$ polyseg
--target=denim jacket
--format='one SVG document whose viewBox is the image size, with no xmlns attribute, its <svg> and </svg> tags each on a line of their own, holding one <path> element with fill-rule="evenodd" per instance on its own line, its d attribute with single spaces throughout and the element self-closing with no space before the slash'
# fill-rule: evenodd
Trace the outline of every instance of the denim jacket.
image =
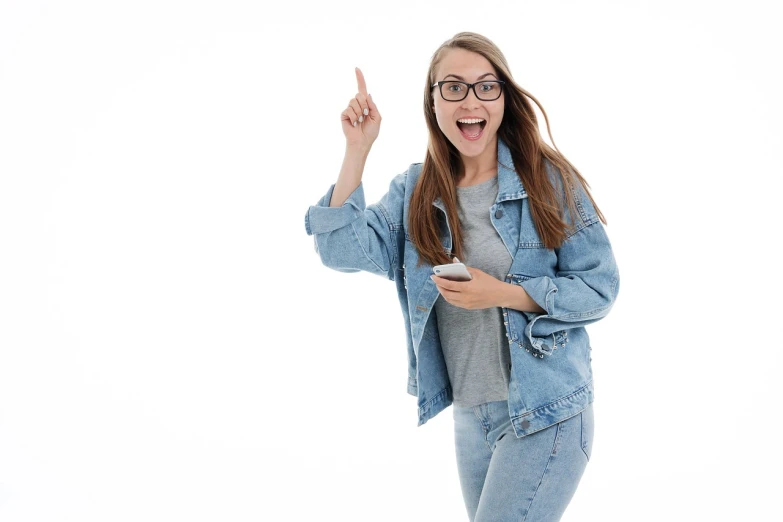
<svg viewBox="0 0 783 522">
<path fill-rule="evenodd" d="M 590 339 L 584 326 L 607 316 L 619 292 L 619 274 L 609 240 L 592 204 L 579 185 L 574 188 L 578 218 L 573 232 L 559 248 L 549 249 L 543 245 L 533 223 L 526 192 L 514 167 L 508 146 L 498 137 L 498 192 L 495 202 L 489 209 L 491 221 L 512 257 L 512 263 L 504 282 L 521 286 L 546 313 L 533 313 L 503 307 L 505 334 L 510 346 L 511 361 L 508 403 L 510 417 L 517 437 L 531 434 L 579 413 L 594 399 Z M 418 267 L 418 253 L 408 233 L 409 201 L 423 166 L 417 162 L 392 179 L 388 192 L 375 204 L 366 206 L 361 182 L 341 207 L 329 208 L 334 184 L 317 204 L 308 208 L 305 217 L 306 233 L 314 236 L 315 249 L 324 265 L 340 272 L 366 271 L 383 276 L 395 282 L 407 334 L 408 373 L 407 392 L 417 398 L 419 427 L 454 402 L 440 342 L 434 305 L 440 294 L 432 278 L 432 266 L 425 261 Z M 441 212 L 441 244 L 451 258 L 452 238 L 442 201 L 438 197 L 433 203 Z M 548 175 L 553 176 L 556 168 L 547 160 Z M 573 224 L 566 211 L 566 223 Z"/>
</svg>

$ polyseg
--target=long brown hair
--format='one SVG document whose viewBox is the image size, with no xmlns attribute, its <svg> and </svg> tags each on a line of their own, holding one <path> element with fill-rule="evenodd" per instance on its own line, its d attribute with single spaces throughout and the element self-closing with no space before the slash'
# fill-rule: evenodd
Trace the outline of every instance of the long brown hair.
<svg viewBox="0 0 783 522">
<path fill-rule="evenodd" d="M 544 116 L 550 139 L 554 145 L 547 115 L 540 103 L 529 93 L 514 81 L 504 55 L 494 43 L 484 36 L 471 32 L 460 32 L 442 44 L 433 54 L 427 76 L 424 94 L 424 110 L 429 136 L 426 156 L 418 182 L 411 196 L 409 208 L 409 233 L 419 253 L 419 265 L 425 260 L 432 265 L 451 263 L 440 241 L 439 211 L 432 203 L 439 195 L 445 207 L 453 239 L 452 254 L 462 258 L 462 237 L 457 210 L 456 182 L 464 173 L 464 166 L 458 151 L 439 128 L 433 107 L 436 90 L 430 87 L 436 82 L 435 71 L 441 59 L 448 50 L 458 48 L 477 53 L 485 57 L 494 67 L 504 84 L 505 102 L 503 119 L 497 131 L 497 138 L 503 140 L 509 148 L 516 171 L 527 193 L 534 224 L 545 248 L 557 248 L 572 233 L 564 219 L 564 209 L 568 208 L 573 224 L 578 222 L 572 187 L 575 182 L 580 182 L 602 222 L 606 221 L 589 192 L 589 185 L 579 172 L 556 147 L 552 148 L 541 137 L 536 116 L 528 98 L 537 104 Z M 549 160 L 559 171 L 560 182 L 564 184 L 565 202 L 559 196 L 546 171 L 545 160 Z"/>
</svg>

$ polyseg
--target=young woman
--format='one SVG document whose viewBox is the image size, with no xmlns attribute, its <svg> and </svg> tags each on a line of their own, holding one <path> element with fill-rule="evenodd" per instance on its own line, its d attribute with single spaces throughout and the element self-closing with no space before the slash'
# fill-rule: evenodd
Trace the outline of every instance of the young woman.
<svg viewBox="0 0 783 522">
<path fill-rule="evenodd" d="M 579 171 L 558 151 L 542 140 L 531 100 L 546 114 L 536 99 L 514 81 L 503 54 L 489 39 L 475 33 L 461 32 L 442 44 L 433 55 L 426 80 L 423 109 L 430 136 L 424 163 L 415 163 L 392 180 L 388 191 L 376 204 L 365 205 L 361 178 L 368 153 L 379 132 L 382 116 L 367 89 L 362 73 L 357 69 L 358 92 L 340 116 L 347 147 L 338 180 L 317 204 L 308 208 L 304 222 L 324 265 L 342 272 L 369 271 L 395 280 L 406 326 L 408 346 L 408 392 L 418 398 L 419 426 L 453 403 L 457 464 L 463 497 L 471 521 L 559 521 L 575 491 L 591 455 L 593 436 L 593 383 L 589 340 L 585 326 L 607 315 L 619 291 L 619 272 L 602 222 L 606 223 Z M 457 258 L 467 265 L 470 281 L 449 280 L 432 274 L 434 266 L 454 262 Z"/>
</svg>

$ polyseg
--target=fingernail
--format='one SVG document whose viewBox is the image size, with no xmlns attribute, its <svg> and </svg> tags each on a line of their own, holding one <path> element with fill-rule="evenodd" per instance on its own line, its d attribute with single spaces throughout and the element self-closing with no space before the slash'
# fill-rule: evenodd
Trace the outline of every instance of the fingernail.
<svg viewBox="0 0 783 522">
<path fill-rule="evenodd" d="M 360 123 L 363 122 L 363 116 L 360 115 L 358 120 Z"/>
<path fill-rule="evenodd" d="M 366 107 L 363 111 L 364 115 L 368 115 L 369 111 Z"/>
<path fill-rule="evenodd" d="M 353 123 L 354 128 L 355 127 L 357 123 L 355 120 Z"/>
</svg>

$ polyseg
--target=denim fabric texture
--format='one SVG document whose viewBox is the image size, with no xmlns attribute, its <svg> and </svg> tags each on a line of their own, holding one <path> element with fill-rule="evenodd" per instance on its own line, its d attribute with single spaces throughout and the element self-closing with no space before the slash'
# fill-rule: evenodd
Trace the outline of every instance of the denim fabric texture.
<svg viewBox="0 0 783 522">
<path fill-rule="evenodd" d="M 453 409 L 457 463 L 460 484 L 469 520 L 473 522 L 554 522 L 559 521 L 573 497 L 586 468 L 591 454 L 594 428 L 593 403 L 588 404 L 582 412 L 528 436 L 520 438 L 514 437 L 506 401 L 494 401 L 471 407 L 460 407 L 455 405 Z"/>
<path fill-rule="evenodd" d="M 537 432 L 580 413 L 594 398 L 590 342 L 585 326 L 607 316 L 619 292 L 619 273 L 608 237 L 590 201 L 578 185 L 573 189 L 578 211 L 576 224 L 566 217 L 575 230 L 558 249 L 545 248 L 534 226 L 525 189 L 514 167 L 508 146 L 498 137 L 498 195 L 489 211 L 492 222 L 513 260 L 504 282 L 522 287 L 546 312 L 537 314 L 503 307 L 504 320 L 512 361 L 507 404 L 512 428 L 517 438 Z M 392 179 L 388 191 L 374 204 L 366 205 L 361 182 L 341 207 L 329 208 L 334 183 L 317 204 L 309 207 L 305 215 L 306 233 L 314 237 L 315 249 L 324 265 L 340 272 L 366 271 L 394 280 L 406 328 L 408 365 L 407 392 L 417 398 L 418 426 L 422 425 L 454 402 L 440 343 L 435 314 L 431 313 L 439 293 L 431 278 L 432 266 L 426 262 L 418 266 L 419 256 L 408 232 L 409 200 L 421 172 L 421 163 L 415 163 Z M 432 204 L 442 212 L 441 242 L 445 253 L 451 255 L 452 238 L 442 201 L 438 197 Z M 546 161 L 547 170 L 556 187 L 560 187 L 554 166 Z"/>
</svg>

